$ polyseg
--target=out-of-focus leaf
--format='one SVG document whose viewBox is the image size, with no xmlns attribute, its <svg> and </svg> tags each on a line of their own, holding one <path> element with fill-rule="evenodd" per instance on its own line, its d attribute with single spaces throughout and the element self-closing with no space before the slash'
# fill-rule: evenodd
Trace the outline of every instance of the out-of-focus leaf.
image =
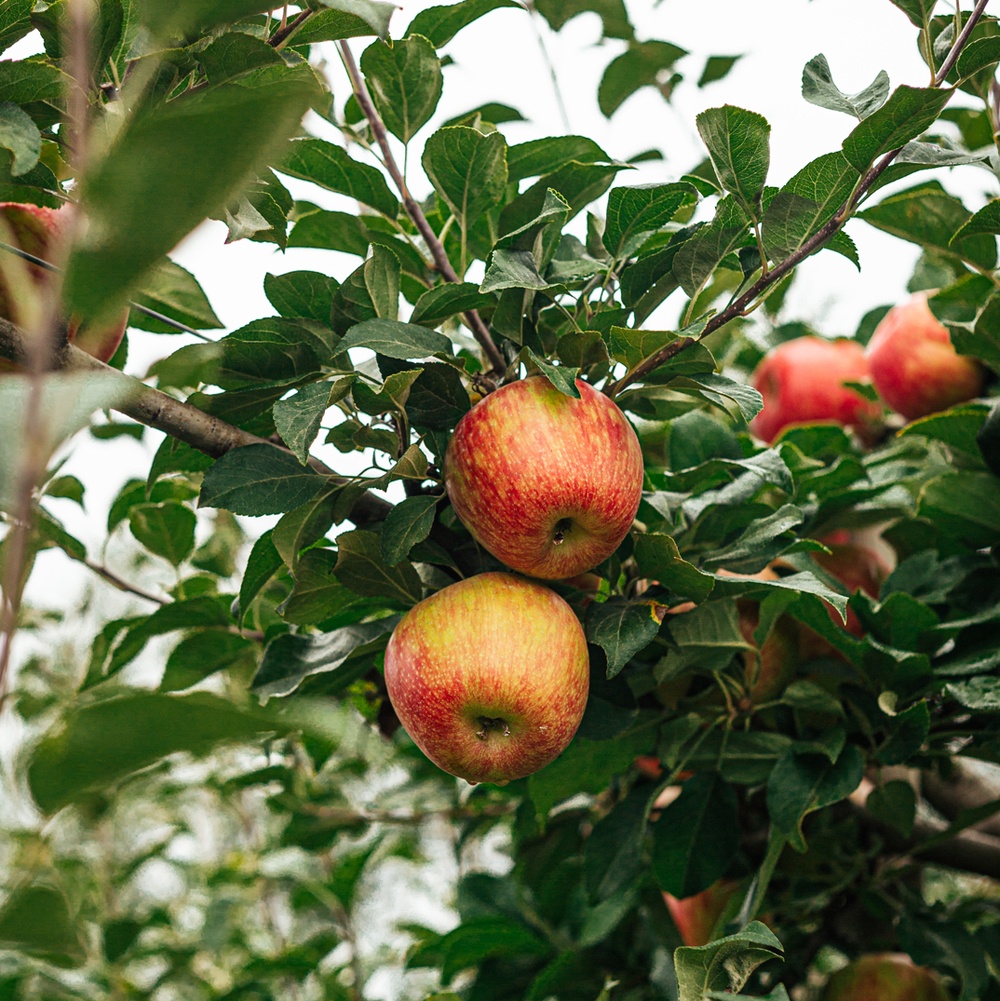
<svg viewBox="0 0 1000 1001">
<path fill-rule="evenodd" d="M 630 41 L 626 51 L 611 61 L 606 68 L 598 87 L 598 104 L 601 111 L 609 119 L 626 99 L 642 87 L 656 84 L 661 73 L 674 65 L 687 51 L 672 43 L 656 40 L 643 42 Z"/>
<path fill-rule="evenodd" d="M 80 929 L 72 917 L 66 898 L 54 887 L 39 883 L 17 887 L 5 901 L 0 911 L 0 947 L 29 955 L 64 968 L 81 966 L 86 960 L 86 952 Z"/>
</svg>

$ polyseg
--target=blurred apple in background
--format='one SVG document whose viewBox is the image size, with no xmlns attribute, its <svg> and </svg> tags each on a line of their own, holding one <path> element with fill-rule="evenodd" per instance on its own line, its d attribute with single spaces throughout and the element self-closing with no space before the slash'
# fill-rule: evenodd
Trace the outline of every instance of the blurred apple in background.
<svg viewBox="0 0 1000 1001">
<path fill-rule="evenodd" d="M 677 898 L 667 892 L 662 893 L 664 900 L 684 945 L 696 947 L 705 945 L 712 941 L 713 931 L 740 884 L 735 880 L 721 879 L 702 892 L 685 898 Z"/>
<path fill-rule="evenodd" d="M 763 409 L 751 423 L 751 430 L 766 442 L 773 442 L 786 427 L 797 424 L 832 423 L 853 428 L 863 434 L 879 422 L 882 411 L 880 406 L 844 384 L 850 382 L 864 383 L 869 380 L 869 368 L 864 349 L 860 343 L 848 339 L 829 340 L 814 336 L 806 336 L 779 344 L 765 355 L 752 375 L 751 383 L 763 396 Z"/>
<path fill-rule="evenodd" d="M 60 240 L 65 237 L 73 209 L 68 203 L 57 209 L 25 203 L 0 202 L 0 240 L 12 242 L 18 249 L 50 263 Z M 0 249 L 5 259 L 0 262 L 0 316 L 22 326 L 31 322 L 25 302 L 32 292 L 18 287 L 23 278 L 33 283 L 36 292 L 44 295 L 55 284 L 53 272 L 36 264 L 17 260 L 14 256 Z M 110 323 L 81 325 L 78 319 L 70 318 L 67 333 L 68 339 L 81 349 L 101 361 L 108 362 L 115 353 L 127 329 L 128 311 Z M 0 371 L 10 371 L 14 367 L 9 363 L 0 361 Z"/>
<path fill-rule="evenodd" d="M 927 293 L 917 293 L 906 302 L 892 308 L 876 327 L 866 350 L 873 384 L 880 397 L 889 407 L 911 421 L 981 395 L 984 384 L 984 370 L 977 360 L 956 353 L 947 328 L 932 314 L 927 301 Z"/>
<path fill-rule="evenodd" d="M 459 422 L 448 446 L 444 463 L 445 487 L 454 510 L 476 540 L 507 566 L 533 577 L 564 580 L 592 569 L 615 551 L 631 527 L 640 503 L 643 481 L 643 460 L 638 437 L 620 409 L 608 397 L 578 379 L 579 400 L 563 394 L 545 377 L 535 376 L 503 386 L 475 405 Z"/>
<path fill-rule="evenodd" d="M 822 995 L 822 1001 L 949 1001 L 950 996 L 936 973 L 926 967 L 916 965 L 908 955 L 900 953 L 875 953 L 863 956 L 834 973 L 830 978 Z"/>
</svg>

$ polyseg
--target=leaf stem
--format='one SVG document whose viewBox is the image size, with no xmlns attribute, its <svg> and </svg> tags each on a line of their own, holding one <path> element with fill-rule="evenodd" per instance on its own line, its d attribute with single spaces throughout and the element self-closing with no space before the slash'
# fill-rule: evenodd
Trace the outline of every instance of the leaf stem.
<svg viewBox="0 0 1000 1001">
<path fill-rule="evenodd" d="M 436 269 L 447 282 L 456 283 L 460 281 L 438 237 L 434 232 L 420 206 L 410 193 L 404 177 L 396 161 L 389 144 L 386 128 L 374 105 L 364 80 L 347 42 L 339 41 L 338 46 L 345 69 L 350 79 L 355 97 L 370 126 L 383 155 L 386 168 L 400 193 L 405 211 L 419 231 L 432 255 Z M 485 323 L 476 310 L 470 310 L 462 314 L 486 356 L 494 372 L 501 372 L 506 368 L 506 364 Z"/>
<path fill-rule="evenodd" d="M 643 378 L 694 343 L 699 342 L 736 317 L 746 316 L 754 307 L 754 300 L 796 267 L 810 255 L 823 247 L 846 223 L 862 198 L 897 157 L 903 147 L 899 147 L 886 153 L 867 170 L 848 199 L 835 215 L 792 254 L 765 273 L 745 292 L 709 320 L 701 334 L 696 338 L 674 341 L 642 362 L 616 382 L 605 387 L 604 392 L 612 398 L 629 385 Z M 955 64 L 963 48 L 990 0 L 977 0 L 976 6 L 934 78 L 934 86 L 939 87 Z"/>
</svg>

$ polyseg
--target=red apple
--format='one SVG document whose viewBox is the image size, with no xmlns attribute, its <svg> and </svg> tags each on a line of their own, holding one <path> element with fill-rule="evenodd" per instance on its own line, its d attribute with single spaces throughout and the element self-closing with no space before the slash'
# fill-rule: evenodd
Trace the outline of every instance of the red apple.
<svg viewBox="0 0 1000 1001">
<path fill-rule="evenodd" d="M 908 955 L 900 953 L 875 953 L 863 956 L 834 973 L 830 978 L 822 995 L 822 1001 L 949 1001 L 949 995 L 937 974 L 932 969 L 914 964 Z"/>
<path fill-rule="evenodd" d="M 959 355 L 953 347 L 948 330 L 934 316 L 927 303 L 927 293 L 918 293 L 905 302 L 891 309 L 878 325 L 867 347 L 867 354 L 873 383 L 880 397 L 894 410 L 911 421 L 981 395 L 984 383 L 983 369 L 975 359 Z"/>
<path fill-rule="evenodd" d="M 0 237 L 11 239 L 18 248 L 45 261 L 51 261 L 53 253 L 66 232 L 71 208 L 68 204 L 56 209 L 23 203 L 0 202 Z M 121 342 L 127 327 L 128 311 L 115 321 L 94 326 L 80 324 L 79 319 L 71 318 L 68 324 L 67 336 L 77 347 L 104 362 L 110 360 Z M 0 317 L 16 322 L 24 322 L 18 307 L 18 294 L 9 277 L 10 269 L 0 268 Z M 25 264 L 25 270 L 39 292 L 44 293 L 52 283 L 53 275 L 51 271 L 29 262 Z M 13 366 L 6 364 L 2 370 L 10 371 Z"/>
<path fill-rule="evenodd" d="M 839 533 L 822 541 L 831 550 L 830 554 L 818 552 L 812 554 L 812 558 L 817 564 L 841 583 L 849 593 L 853 594 L 859 590 L 875 600 L 879 595 L 881 585 L 892 570 L 889 564 L 873 549 L 851 540 L 850 533 Z M 861 637 L 863 630 L 856 613 L 848 609 L 846 627 L 854 636 Z M 838 614 L 828 609 L 833 620 L 838 626 L 843 624 Z"/>
<path fill-rule="evenodd" d="M 834 423 L 864 431 L 879 420 L 881 410 L 878 405 L 845 386 L 845 382 L 866 382 L 869 376 L 868 364 L 863 347 L 858 342 L 846 339 L 830 340 L 808 335 L 779 344 L 764 357 L 753 374 L 751 383 L 763 396 L 763 408 L 750 425 L 754 433 L 767 442 L 773 442 L 786 427 L 797 424 Z"/>
<path fill-rule="evenodd" d="M 578 379 L 579 400 L 562 394 L 545 377 L 537 376 L 506 385 L 487 396 L 461 419 L 449 443 L 444 464 L 445 486 L 454 509 L 476 540 L 507 566 L 531 576 L 547 579 L 567 579 L 592 568 L 614 552 L 632 526 L 642 494 L 643 462 L 638 438 L 619 408 L 609 398 Z"/>
<path fill-rule="evenodd" d="M 589 664 L 585 634 L 570 606 L 552 590 L 540 584 L 504 573 L 485 573 L 448 586 L 414 606 L 395 627 L 385 654 L 385 677 L 389 698 L 402 724 L 419 748 L 441 769 L 472 782 L 502 783 L 532 774 L 559 755 L 569 743 L 582 720 L 589 688 Z"/>
<path fill-rule="evenodd" d="M 799 648 L 799 631 L 793 620 L 781 616 L 775 623 L 763 644 L 758 649 L 753 634 L 759 623 L 759 604 L 754 601 L 741 599 L 737 602 L 740 628 L 743 638 L 755 648 L 743 654 L 745 678 L 748 699 L 755 705 L 772 701 L 780 696 L 795 676 L 800 659 Z"/>
<path fill-rule="evenodd" d="M 669 893 L 663 892 L 664 900 L 684 945 L 696 947 L 707 945 L 712 940 L 714 930 L 739 885 L 737 881 L 722 878 L 700 893 L 684 898 L 677 898 Z"/>
</svg>

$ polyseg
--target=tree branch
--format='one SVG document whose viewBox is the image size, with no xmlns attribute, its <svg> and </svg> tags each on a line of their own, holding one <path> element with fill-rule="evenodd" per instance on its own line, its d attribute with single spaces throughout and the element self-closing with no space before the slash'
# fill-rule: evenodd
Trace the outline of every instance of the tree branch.
<svg viewBox="0 0 1000 1001">
<path fill-rule="evenodd" d="M 66 344 L 51 358 L 51 371 L 82 372 L 98 372 L 120 381 L 129 391 L 125 400 L 114 407 L 119 412 L 147 426 L 157 429 L 216 459 L 232 449 L 254 444 L 274 444 L 151 387 L 97 360 L 71 344 Z M 382 521 L 393 505 L 367 491 L 353 505 L 349 517 L 358 526 Z M 25 361 L 28 348 L 22 331 L 9 321 L 0 319 L 0 356 L 21 364 Z M 346 485 L 357 482 L 341 476 L 317 459 L 310 459 L 310 467 L 336 484 Z"/>
<path fill-rule="evenodd" d="M 765 272 L 749 289 L 710 319 L 698 337 L 680 339 L 669 344 L 642 362 L 616 382 L 605 388 L 605 393 L 612 398 L 629 385 L 642 379 L 676 355 L 702 340 L 735 318 L 746 315 L 757 298 L 830 240 L 846 223 L 861 199 L 896 158 L 904 147 L 899 147 L 888 152 L 866 172 L 852 194 L 831 219 L 790 256 Z M 973 29 L 982 16 L 989 0 L 977 0 L 976 5 L 933 81 L 933 86 L 939 87 L 957 60 Z"/>
<path fill-rule="evenodd" d="M 389 144 L 385 126 L 371 98 L 364 80 L 347 42 L 339 41 L 338 46 L 357 101 L 370 126 L 383 155 L 386 168 L 400 193 L 405 210 L 424 240 L 433 258 L 436 269 L 446 281 L 457 284 L 460 280 L 449 260 L 442 244 L 430 225 L 420 206 L 410 193 Z M 502 373 L 507 366 L 485 323 L 476 310 L 468 310 L 463 315 L 474 336 L 486 355 L 494 372 Z"/>
<path fill-rule="evenodd" d="M 271 46 L 277 48 L 305 22 L 313 12 L 311 9 L 305 9 L 292 20 L 286 23 L 275 32 L 267 42 Z"/>
</svg>

